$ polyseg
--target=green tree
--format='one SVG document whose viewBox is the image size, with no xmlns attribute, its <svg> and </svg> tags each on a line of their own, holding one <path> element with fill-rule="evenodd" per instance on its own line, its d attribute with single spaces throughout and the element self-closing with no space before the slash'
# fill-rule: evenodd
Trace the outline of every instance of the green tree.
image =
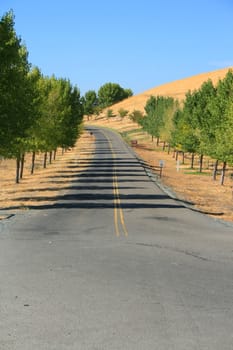
<svg viewBox="0 0 233 350">
<path fill-rule="evenodd" d="M 129 97 L 129 93 L 132 93 L 132 91 L 128 89 L 124 89 L 118 84 L 109 82 L 100 87 L 98 91 L 98 97 L 99 105 L 103 108 L 105 108 L 114 104 L 121 101 L 126 98 Z"/>
<path fill-rule="evenodd" d="M 218 118 L 216 118 L 216 114 L 213 113 L 213 108 L 216 97 L 216 89 L 213 85 L 212 81 L 208 80 L 207 82 L 203 83 L 201 87 L 197 93 L 198 99 L 197 104 L 194 110 L 193 116 L 196 121 L 196 124 L 200 131 L 200 138 L 199 153 L 211 155 L 213 151 L 213 146 L 215 143 L 215 130 L 218 123 Z"/>
<path fill-rule="evenodd" d="M 90 90 L 86 92 L 83 98 L 83 104 L 84 114 L 88 116 L 88 117 L 94 114 L 98 105 L 98 100 L 96 92 L 94 90 Z"/>
<path fill-rule="evenodd" d="M 36 151 L 44 151 L 46 161 L 48 151 L 51 152 L 58 147 L 68 148 L 73 146 L 81 130 L 83 111 L 79 91 L 75 86 L 74 89 L 68 80 L 62 79 L 43 77 L 38 68 L 30 69 L 26 47 L 21 44 L 21 40 L 17 35 L 14 28 L 14 16 L 12 10 L 3 16 L 0 21 L 0 133 L 0 155 L 16 159 L 16 183 L 23 174 L 24 153 L 32 150 L 34 159 Z M 34 170 L 34 165 L 32 165 L 32 174 Z"/>
<path fill-rule="evenodd" d="M 115 117 L 115 114 L 114 114 L 112 109 L 107 109 L 106 113 L 106 117 L 109 121 L 110 118 Z"/>
<path fill-rule="evenodd" d="M 132 121 L 139 124 L 140 125 L 142 125 L 142 121 L 144 117 L 143 113 L 139 110 L 133 110 L 130 114 L 129 116 Z"/>
<path fill-rule="evenodd" d="M 187 111 L 183 109 L 179 109 L 174 113 L 173 120 L 173 129 L 171 133 L 171 144 L 175 149 L 179 151 L 188 152 L 192 154 L 191 161 L 191 168 L 193 168 L 194 164 L 194 156 L 196 151 L 199 144 L 199 140 L 198 139 L 193 132 L 193 129 L 188 120 L 187 115 Z"/>
<path fill-rule="evenodd" d="M 214 131 L 216 123 L 213 116 L 212 109 L 212 104 L 216 96 L 216 90 L 211 80 L 207 80 L 209 81 L 204 82 L 200 88 L 191 94 L 192 103 L 190 103 L 191 107 L 189 114 L 190 119 L 190 123 L 192 127 L 194 135 L 198 140 L 198 146 L 196 151 L 200 156 L 200 164 L 199 171 L 202 171 L 203 160 L 203 156 L 210 154 L 213 147 L 214 137 Z"/>
<path fill-rule="evenodd" d="M 30 67 L 28 60 L 28 54 L 25 46 L 21 45 L 21 40 L 17 35 L 14 28 L 14 16 L 12 11 L 5 14 L 1 19 L 0 24 L 0 93 L 1 97 L 0 102 L 0 153 L 8 157 L 16 158 L 17 162 L 16 178 L 16 182 L 19 183 L 19 168 L 21 158 L 27 148 L 28 130 L 33 122 L 32 114 L 30 113 L 31 107 L 31 85 L 28 79 L 28 74 Z"/>
<path fill-rule="evenodd" d="M 232 132 L 233 128 L 233 115 L 232 111 L 233 105 L 232 101 L 233 95 L 233 73 L 231 69 L 227 74 L 224 79 L 220 80 L 217 85 L 217 93 L 216 98 L 214 102 L 214 106 L 212 111 L 217 122 L 215 124 L 215 142 L 213 146 L 213 151 L 212 153 L 215 158 L 223 163 L 221 181 L 221 185 L 225 184 L 224 183 L 225 174 L 227 163 L 233 164 L 233 136 Z"/>
<path fill-rule="evenodd" d="M 41 118 L 39 122 L 41 126 L 41 133 L 40 138 L 42 142 L 42 148 L 45 153 L 45 159 L 44 166 L 46 166 L 46 162 L 47 152 L 55 151 L 59 146 L 65 149 L 73 146 L 76 140 L 80 130 L 80 125 L 82 121 L 83 111 L 80 98 L 80 94 L 77 88 L 73 89 L 69 81 L 64 79 L 58 79 L 54 77 L 48 78 L 43 78 L 42 83 L 43 100 Z"/>
<path fill-rule="evenodd" d="M 160 128 L 159 121 L 160 123 L 159 118 L 157 112 L 157 103 L 158 101 L 156 97 L 155 96 L 151 96 L 147 101 L 146 104 L 145 109 L 144 107 L 146 113 L 144 119 L 143 117 L 142 123 L 143 129 L 147 132 L 152 136 L 152 141 L 154 137 L 160 138 L 159 137 L 159 126 Z"/>
<path fill-rule="evenodd" d="M 125 98 L 127 98 L 133 96 L 133 91 L 130 89 L 124 89 L 125 95 L 124 99 Z"/>
<path fill-rule="evenodd" d="M 163 128 L 161 128 L 160 132 L 160 136 L 161 138 L 164 142 L 164 150 L 167 143 L 168 146 L 168 153 L 170 150 L 170 148 L 172 140 L 172 133 L 174 129 L 174 116 L 176 112 L 180 107 L 179 106 L 179 102 L 169 97 L 164 99 L 163 104 L 164 102 L 163 119 Z"/>
<path fill-rule="evenodd" d="M 152 96 L 146 102 L 145 110 L 146 114 L 143 120 L 143 126 L 146 131 L 152 136 L 152 140 L 155 136 L 157 139 L 158 143 L 161 136 L 163 132 L 165 137 L 165 131 L 166 127 L 168 128 L 168 120 L 172 118 L 172 114 L 174 113 L 173 109 L 175 108 L 175 102 L 173 98 L 169 97 L 157 96 L 158 97 Z M 168 130 L 166 132 L 168 138 Z"/>
<path fill-rule="evenodd" d="M 121 120 L 125 117 L 127 116 L 128 112 L 128 111 L 123 108 L 120 108 L 118 111 L 119 117 L 120 115 Z"/>
</svg>

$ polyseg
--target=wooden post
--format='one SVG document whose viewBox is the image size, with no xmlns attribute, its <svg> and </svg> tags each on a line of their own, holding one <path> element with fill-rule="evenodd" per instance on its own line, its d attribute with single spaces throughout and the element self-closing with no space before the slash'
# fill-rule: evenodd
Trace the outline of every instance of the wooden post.
<svg viewBox="0 0 233 350">
<path fill-rule="evenodd" d="M 160 179 L 162 176 L 162 171 L 163 167 L 160 166 Z"/>
</svg>

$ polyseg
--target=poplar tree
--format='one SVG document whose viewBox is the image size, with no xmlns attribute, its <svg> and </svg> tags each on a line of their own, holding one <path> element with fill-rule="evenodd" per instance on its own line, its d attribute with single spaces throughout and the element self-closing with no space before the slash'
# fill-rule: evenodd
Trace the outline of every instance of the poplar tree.
<svg viewBox="0 0 233 350">
<path fill-rule="evenodd" d="M 84 114 L 88 116 L 88 117 L 94 114 L 95 112 L 96 107 L 98 104 L 98 100 L 96 92 L 94 90 L 90 90 L 86 92 L 82 100 L 83 102 L 83 104 Z"/>
<path fill-rule="evenodd" d="M 16 182 L 19 182 L 19 170 L 21 158 L 27 147 L 26 145 L 27 131 L 32 123 L 32 116 L 28 112 L 30 108 L 30 92 L 31 86 L 27 78 L 27 75 L 29 71 L 28 54 L 25 46 L 21 45 L 21 40 L 16 34 L 14 27 L 14 16 L 12 11 L 8 11 L 0 20 L 0 97 L 0 153 L 5 156 L 9 157 L 16 158 L 17 169 L 16 172 Z"/>
</svg>

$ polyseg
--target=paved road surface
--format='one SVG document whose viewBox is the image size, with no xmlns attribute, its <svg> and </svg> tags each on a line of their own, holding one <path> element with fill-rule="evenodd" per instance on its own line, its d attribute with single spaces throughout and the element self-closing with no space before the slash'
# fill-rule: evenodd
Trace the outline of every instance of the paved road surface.
<svg viewBox="0 0 233 350">
<path fill-rule="evenodd" d="M 116 134 L 106 130 L 92 128 L 96 138 L 96 151 L 93 159 L 78 179 L 76 173 L 79 163 L 78 156 L 71 161 L 72 179 L 64 175 L 64 185 L 71 180 L 72 187 L 68 194 L 58 196 L 56 204 L 44 206 L 39 201 L 37 206 L 0 224 L 0 350 L 155 350 L 233 350 L 233 228 L 184 207 L 182 202 L 171 199 L 151 181 L 138 161 Z"/>
</svg>

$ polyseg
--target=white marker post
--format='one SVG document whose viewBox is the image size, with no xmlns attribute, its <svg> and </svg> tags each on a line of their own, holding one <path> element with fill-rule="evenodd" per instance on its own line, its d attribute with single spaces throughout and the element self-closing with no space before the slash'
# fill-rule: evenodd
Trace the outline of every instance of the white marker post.
<svg viewBox="0 0 233 350">
<path fill-rule="evenodd" d="M 164 160 L 160 160 L 159 162 L 160 172 L 160 179 L 162 175 L 162 169 L 163 169 L 165 165 L 165 161 Z"/>
</svg>

